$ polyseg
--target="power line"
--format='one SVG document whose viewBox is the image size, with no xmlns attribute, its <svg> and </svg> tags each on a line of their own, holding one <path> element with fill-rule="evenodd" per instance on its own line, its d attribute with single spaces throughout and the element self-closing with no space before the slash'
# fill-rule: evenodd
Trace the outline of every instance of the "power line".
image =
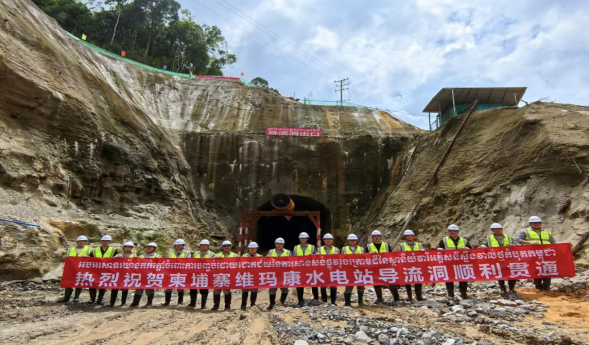
<svg viewBox="0 0 589 345">
<path fill-rule="evenodd" d="M 254 34 L 244 29 L 230 20 L 219 14 L 203 4 L 196 0 L 192 0 L 195 2 L 208 10 L 237 27 L 265 44 L 275 49 L 294 60 L 311 69 L 327 78 L 332 78 L 325 74 L 297 59 L 280 49 L 260 38 Z"/>
<path fill-rule="evenodd" d="M 349 86 L 349 81 L 348 83 L 349 78 L 343 78 L 345 79 L 333 81 L 336 83 L 336 88 L 335 93 L 340 92 L 340 102 L 342 105 L 344 100 L 343 97 L 343 92 L 344 90 L 348 90 L 349 92 L 349 88 L 344 88 L 345 86 Z M 339 82 L 339 86 L 338 84 Z"/>
<path fill-rule="evenodd" d="M 227 4 L 230 8 L 225 5 L 218 0 L 214 0 L 218 3 L 240 17 L 264 32 L 270 36 L 278 40 L 283 42 L 290 48 L 296 51 L 305 58 L 310 58 L 311 60 L 315 60 L 317 64 L 339 77 L 340 72 L 323 63 L 323 62 L 314 56 L 299 48 L 293 43 L 284 38 L 261 23 L 252 18 L 231 4 L 224 0 L 220 0 Z M 237 12 L 233 11 L 232 8 L 236 10 Z"/>
</svg>

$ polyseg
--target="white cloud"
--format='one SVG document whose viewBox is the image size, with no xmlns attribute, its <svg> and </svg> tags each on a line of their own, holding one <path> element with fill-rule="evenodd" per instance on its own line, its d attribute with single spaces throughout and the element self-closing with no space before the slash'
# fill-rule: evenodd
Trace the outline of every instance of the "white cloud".
<svg viewBox="0 0 589 345">
<path fill-rule="evenodd" d="M 248 78 L 262 76 L 285 95 L 313 93 L 316 99 L 335 99 L 333 79 L 349 77 L 355 90 L 362 96 L 360 100 L 353 91 L 350 95 L 353 102 L 423 115 L 421 110 L 440 88 L 451 86 L 528 86 L 528 92 L 524 98 L 530 102 L 546 95 L 561 102 L 587 104 L 589 80 L 589 36 L 585 27 L 589 20 L 589 1 L 565 1 L 531 0 L 490 2 L 486 1 L 419 0 L 415 2 L 382 0 L 366 2 L 325 0 L 320 2 L 307 0 L 302 1 L 268 0 L 254 3 L 230 1 L 233 5 L 276 33 L 295 44 L 297 48 L 315 56 L 315 60 L 265 33 L 228 11 L 213 0 L 202 0 L 208 6 L 286 53 L 280 52 L 201 8 L 197 20 L 219 25 L 227 37 L 230 47 L 238 56 L 238 64 L 226 70 L 227 75 L 243 70 Z M 396 114 L 405 120 L 422 127 L 427 127 L 427 117 Z M 197 6 L 192 1 L 184 0 L 182 6 Z M 318 73 L 299 62 L 307 64 L 323 74 Z M 324 68 L 322 63 L 337 71 Z"/>
</svg>

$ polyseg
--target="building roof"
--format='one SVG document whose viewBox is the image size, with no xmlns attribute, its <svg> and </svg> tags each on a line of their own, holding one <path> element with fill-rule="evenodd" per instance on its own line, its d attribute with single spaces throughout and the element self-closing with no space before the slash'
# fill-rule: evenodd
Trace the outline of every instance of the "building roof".
<svg viewBox="0 0 589 345">
<path fill-rule="evenodd" d="M 437 113 L 444 110 L 449 106 L 453 104 L 452 95 L 452 90 L 454 90 L 454 98 L 456 104 L 469 104 L 478 99 L 479 104 L 510 105 L 519 104 L 527 88 L 525 87 L 483 87 L 481 88 L 444 88 L 439 91 L 424 109 L 423 112 L 432 112 Z"/>
</svg>

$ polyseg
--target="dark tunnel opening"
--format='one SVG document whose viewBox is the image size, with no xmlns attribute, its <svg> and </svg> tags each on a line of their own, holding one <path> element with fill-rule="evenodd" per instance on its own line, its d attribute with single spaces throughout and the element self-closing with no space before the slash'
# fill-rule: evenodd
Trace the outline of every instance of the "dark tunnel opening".
<svg viewBox="0 0 589 345">
<path fill-rule="evenodd" d="M 274 242 L 276 238 L 281 237 L 286 241 L 285 248 L 291 250 L 299 243 L 298 235 L 302 232 L 307 232 L 310 237 L 309 243 L 316 245 L 316 228 L 312 221 L 306 216 L 293 216 L 290 221 L 282 216 L 276 216 L 272 217 L 261 217 L 257 223 L 254 239 L 260 246 L 260 252 L 266 253 L 270 249 L 274 248 Z M 319 211 L 320 215 L 321 229 L 322 235 L 331 232 L 331 215 L 328 209 L 321 203 L 311 198 L 295 195 L 290 195 L 295 205 L 294 211 Z M 268 200 L 267 202 L 261 205 L 257 210 L 264 211 L 274 210 L 274 208 Z"/>
</svg>

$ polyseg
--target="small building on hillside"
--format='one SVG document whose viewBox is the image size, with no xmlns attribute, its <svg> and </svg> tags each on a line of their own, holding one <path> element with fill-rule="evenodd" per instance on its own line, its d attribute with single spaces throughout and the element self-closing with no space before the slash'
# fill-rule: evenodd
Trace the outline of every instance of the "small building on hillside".
<svg viewBox="0 0 589 345">
<path fill-rule="evenodd" d="M 478 87 L 476 88 L 443 88 L 436 94 L 428 104 L 423 111 L 429 113 L 430 117 L 430 130 L 435 129 L 446 123 L 452 116 L 459 114 L 466 108 L 476 100 L 478 100 L 478 104 L 475 111 L 485 109 L 507 106 L 517 106 L 520 102 L 527 88 L 525 87 Z M 432 122 L 431 114 L 437 114 Z"/>
</svg>

